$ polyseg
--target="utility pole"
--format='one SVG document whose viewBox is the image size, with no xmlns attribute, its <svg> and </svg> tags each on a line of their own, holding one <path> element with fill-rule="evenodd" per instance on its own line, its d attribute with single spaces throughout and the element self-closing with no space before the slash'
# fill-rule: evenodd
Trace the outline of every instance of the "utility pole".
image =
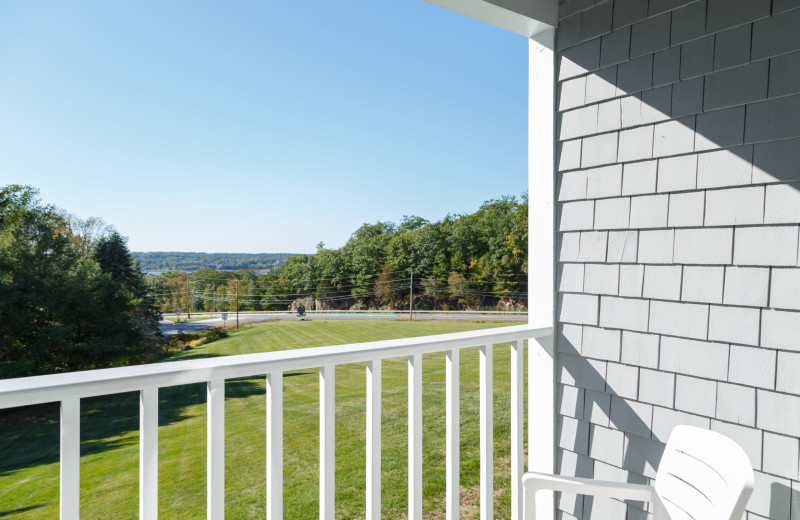
<svg viewBox="0 0 800 520">
<path fill-rule="evenodd" d="M 187 301 L 187 319 L 191 319 L 191 311 L 192 303 L 190 299 L 189 273 L 187 273 L 186 281 Z"/>
<path fill-rule="evenodd" d="M 238 279 L 236 279 L 236 328 L 239 329 L 239 299 L 238 295 L 239 283 Z"/>
<path fill-rule="evenodd" d="M 410 285 L 409 302 L 409 320 L 413 322 L 413 269 L 411 269 L 411 281 Z"/>
</svg>

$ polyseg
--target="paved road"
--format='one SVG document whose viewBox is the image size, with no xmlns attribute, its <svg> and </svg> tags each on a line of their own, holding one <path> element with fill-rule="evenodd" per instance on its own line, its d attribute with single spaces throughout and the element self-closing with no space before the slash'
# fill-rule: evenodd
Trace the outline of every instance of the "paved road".
<svg viewBox="0 0 800 520">
<path fill-rule="evenodd" d="M 414 312 L 414 318 L 419 320 L 442 321 L 527 321 L 527 315 L 521 314 L 501 314 L 429 312 L 421 313 Z M 389 320 L 408 319 L 408 313 L 399 313 L 383 312 L 369 313 L 328 312 L 324 313 L 309 313 L 306 319 L 315 320 Z M 222 325 L 224 321 L 217 316 L 201 320 L 177 324 L 168 319 L 161 321 L 160 328 L 166 336 L 173 335 L 179 332 L 198 332 L 211 327 Z M 242 325 L 267 321 L 288 320 L 297 320 L 296 315 L 286 313 L 264 314 L 252 314 L 240 313 L 238 322 Z M 235 313 L 228 313 L 227 325 L 235 324 Z M 175 316 L 168 316 L 171 320 L 175 320 Z M 204 315 L 199 313 L 196 317 L 201 317 Z"/>
</svg>

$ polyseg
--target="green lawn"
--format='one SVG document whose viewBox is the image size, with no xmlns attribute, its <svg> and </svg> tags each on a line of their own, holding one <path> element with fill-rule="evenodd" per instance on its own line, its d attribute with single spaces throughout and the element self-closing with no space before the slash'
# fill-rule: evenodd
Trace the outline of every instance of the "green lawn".
<svg viewBox="0 0 800 520">
<path fill-rule="evenodd" d="M 138 394 L 132 393 L 82 401 L 81 518 L 86 519 L 138 519 Z M 0 413 L 0 519 L 49 519 L 58 517 L 58 406 L 46 405 Z M 188 385 L 160 389 L 159 465 L 160 519 L 205 519 L 205 385 Z M 510 324 L 384 321 L 266 322 L 234 332 L 231 337 L 172 356 L 171 360 L 311 347 L 482 329 Z M 265 386 L 263 377 L 227 381 L 226 390 L 226 518 L 265 518 Z M 284 510 L 286 519 L 318 519 L 318 377 L 316 369 L 284 374 Z M 365 368 L 363 363 L 336 367 L 336 518 L 363 518 L 365 513 Z M 404 519 L 407 505 L 407 373 L 405 358 L 384 361 L 382 428 L 383 518 Z M 444 353 L 423 356 L 424 467 L 423 486 L 425 518 L 442 518 L 445 489 Z M 461 446 L 462 518 L 477 518 L 479 477 L 478 352 L 476 348 L 461 351 Z M 507 343 L 494 349 L 495 518 L 509 518 L 509 466 L 510 442 L 509 349 Z"/>
</svg>

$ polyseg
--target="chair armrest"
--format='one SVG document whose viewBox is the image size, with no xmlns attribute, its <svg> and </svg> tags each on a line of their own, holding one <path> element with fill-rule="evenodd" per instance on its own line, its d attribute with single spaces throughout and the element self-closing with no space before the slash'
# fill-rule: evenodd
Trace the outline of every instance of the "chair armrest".
<svg viewBox="0 0 800 520">
<path fill-rule="evenodd" d="M 652 501 L 656 495 L 653 486 L 646 485 L 605 481 L 575 477 L 530 472 L 524 474 L 522 479 L 524 494 L 527 496 L 540 490 L 550 490 L 587 495 L 609 497 L 623 500 Z"/>
</svg>

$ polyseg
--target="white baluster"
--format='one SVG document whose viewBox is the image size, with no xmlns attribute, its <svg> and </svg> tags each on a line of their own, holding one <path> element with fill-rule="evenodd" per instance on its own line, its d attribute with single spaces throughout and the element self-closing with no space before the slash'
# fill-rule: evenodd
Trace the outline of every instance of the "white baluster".
<svg viewBox="0 0 800 520">
<path fill-rule="evenodd" d="M 267 404 L 267 425 L 266 429 L 267 439 L 267 477 L 266 482 L 267 520 L 281 520 L 283 516 L 283 393 L 283 371 L 275 371 L 267 374 L 267 390 L 266 394 Z"/>
<path fill-rule="evenodd" d="M 511 502 L 511 510 L 512 520 L 520 520 L 522 508 L 521 480 L 524 466 L 523 429 L 523 371 L 524 341 L 512 341 L 511 348 Z"/>
<path fill-rule="evenodd" d="M 551 473 L 555 472 L 555 453 L 553 448 L 556 442 L 556 425 L 555 360 L 555 347 L 552 335 L 528 340 L 528 471 Z M 537 492 L 536 505 L 536 518 L 542 520 L 551 520 L 555 519 L 554 492 L 547 490 Z"/>
<path fill-rule="evenodd" d="M 366 516 L 367 520 L 380 520 L 381 516 L 381 398 L 381 361 L 377 360 L 367 361 L 367 407 L 366 456 Z"/>
<path fill-rule="evenodd" d="M 207 382 L 207 520 L 224 520 L 225 499 L 225 380 L 216 380 Z"/>
<path fill-rule="evenodd" d="M 480 348 L 480 366 L 479 371 L 480 391 L 480 520 L 492 520 L 493 516 L 493 399 L 492 394 L 493 390 L 492 345 L 485 345 Z"/>
<path fill-rule="evenodd" d="M 69 398 L 61 401 L 60 415 L 60 520 L 77 520 L 79 516 L 80 464 L 80 398 Z"/>
<path fill-rule="evenodd" d="M 147 388 L 140 391 L 140 469 L 139 516 L 140 520 L 157 520 L 158 516 L 158 388 Z"/>
<path fill-rule="evenodd" d="M 408 405 L 409 409 L 408 418 L 408 433 L 409 437 L 408 448 L 408 499 L 409 503 L 408 520 L 422 520 L 422 354 L 415 354 L 408 357 Z"/>
<path fill-rule="evenodd" d="M 320 520 L 334 520 L 335 510 L 335 365 L 329 365 L 319 368 L 320 418 L 320 503 L 319 507 Z"/>
<path fill-rule="evenodd" d="M 460 352 L 457 348 L 446 352 L 446 520 L 458 520 L 460 507 L 460 376 L 459 372 Z"/>
</svg>

